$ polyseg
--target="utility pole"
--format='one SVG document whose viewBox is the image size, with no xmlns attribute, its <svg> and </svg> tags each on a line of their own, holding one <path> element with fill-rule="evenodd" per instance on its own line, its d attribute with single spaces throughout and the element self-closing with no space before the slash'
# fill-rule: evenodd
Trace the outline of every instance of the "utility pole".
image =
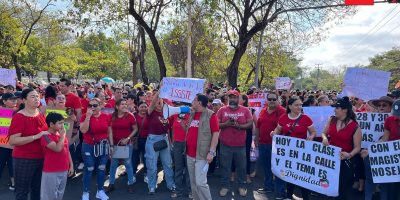
<svg viewBox="0 0 400 200">
<path fill-rule="evenodd" d="M 317 68 L 317 80 L 316 89 L 317 91 L 319 86 L 320 80 L 320 66 L 323 64 L 316 64 Z"/>
<path fill-rule="evenodd" d="M 191 21 L 192 13 L 191 7 L 192 2 L 190 1 L 188 1 L 188 12 L 187 35 L 187 55 L 186 70 L 187 74 L 186 74 L 188 78 L 191 78 L 192 76 L 192 62 L 191 57 L 192 39 L 191 37 L 192 33 L 192 19 Z"/>
</svg>

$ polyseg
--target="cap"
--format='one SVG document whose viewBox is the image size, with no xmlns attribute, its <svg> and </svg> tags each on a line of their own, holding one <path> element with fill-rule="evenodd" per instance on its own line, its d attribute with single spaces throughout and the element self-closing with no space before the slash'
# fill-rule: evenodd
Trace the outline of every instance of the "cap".
<svg viewBox="0 0 400 200">
<path fill-rule="evenodd" d="M 219 99 L 214 99 L 212 102 L 212 104 L 222 104 L 222 101 Z"/>
<path fill-rule="evenodd" d="M 22 91 L 17 91 L 13 94 L 18 98 L 20 98 L 22 94 Z"/>
<path fill-rule="evenodd" d="M 236 90 L 231 90 L 228 92 L 228 96 L 231 95 L 233 95 L 239 97 L 240 95 L 240 93 Z"/>
<path fill-rule="evenodd" d="M 336 108 L 338 107 L 344 109 L 352 109 L 352 105 L 349 99 L 350 98 L 346 96 L 342 98 L 338 98 L 336 103 L 331 106 Z"/>
<path fill-rule="evenodd" d="M 14 94 L 10 93 L 6 93 L 4 94 L 3 94 L 1 99 L 4 100 L 13 99 L 17 99 L 17 98 Z"/>
<path fill-rule="evenodd" d="M 379 99 L 375 99 L 368 101 L 368 103 L 369 105 L 374 107 L 378 107 L 378 103 L 384 101 L 382 102 L 386 102 L 389 103 L 390 107 L 393 103 L 393 99 L 391 97 L 385 96 L 380 97 Z"/>
<path fill-rule="evenodd" d="M 392 115 L 398 117 L 400 117 L 400 100 L 396 100 L 396 102 L 395 100 L 392 106 Z"/>
</svg>

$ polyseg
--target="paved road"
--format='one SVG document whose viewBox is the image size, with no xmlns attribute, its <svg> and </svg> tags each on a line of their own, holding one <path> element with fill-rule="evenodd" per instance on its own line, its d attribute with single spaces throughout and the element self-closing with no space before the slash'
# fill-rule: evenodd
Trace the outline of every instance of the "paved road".
<svg viewBox="0 0 400 200">
<path fill-rule="evenodd" d="M 127 177 L 119 177 L 116 182 L 117 189 L 109 195 L 111 200 L 124 200 L 128 199 L 143 200 L 163 200 L 170 199 L 169 195 L 170 195 L 165 185 L 165 181 L 162 180 L 163 174 L 161 171 L 159 174 L 159 180 L 158 188 L 156 191 L 156 195 L 152 196 L 147 195 L 147 185 L 143 181 L 143 175 L 139 171 L 137 183 L 135 183 L 135 190 L 134 194 L 127 193 L 125 185 L 127 181 Z M 219 187 L 219 174 L 217 169 L 216 174 L 208 178 L 208 179 L 213 199 L 224 200 L 269 200 L 274 199 L 274 194 L 263 195 L 256 192 L 256 191 L 262 184 L 262 179 L 260 174 L 254 178 L 252 183 L 248 185 L 248 193 L 247 197 L 239 197 L 237 190 L 232 190 L 228 196 L 224 198 L 218 197 Z M 82 187 L 81 174 L 76 177 L 68 181 L 64 198 L 64 200 L 80 200 L 82 193 Z M 7 173 L 0 181 L 0 200 L 10 200 L 14 199 L 13 192 L 7 189 Z M 95 188 L 95 177 L 92 182 L 91 200 L 94 200 L 96 191 Z M 355 191 L 352 200 L 361 200 L 363 199 L 362 195 Z M 333 198 L 321 197 L 312 197 L 312 200 L 332 199 Z M 179 200 L 189 198 L 176 198 Z M 232 188 L 236 188 L 235 183 Z M 109 183 L 106 180 L 106 185 Z"/>
</svg>

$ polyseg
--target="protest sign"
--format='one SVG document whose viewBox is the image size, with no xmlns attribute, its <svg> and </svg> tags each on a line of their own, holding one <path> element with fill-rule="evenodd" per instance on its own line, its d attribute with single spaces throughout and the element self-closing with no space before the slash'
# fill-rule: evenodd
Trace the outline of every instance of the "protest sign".
<svg viewBox="0 0 400 200">
<path fill-rule="evenodd" d="M 388 92 L 389 79 L 392 73 L 383 71 L 364 68 L 348 68 L 344 77 L 344 87 L 341 96 L 354 96 L 364 100 L 378 99 L 382 96 L 386 96 Z M 371 83 L 373 83 L 373 87 L 371 87 Z"/>
<path fill-rule="evenodd" d="M 321 143 L 290 137 L 278 135 L 274 135 L 273 139 L 271 164 L 274 175 L 285 181 L 328 196 L 338 196 L 339 177 L 340 171 L 340 156 L 341 148 L 333 146 L 325 146 Z"/>
<path fill-rule="evenodd" d="M 330 106 L 322 106 L 318 107 L 303 107 L 304 114 L 308 115 L 312 120 L 313 122 L 313 124 L 317 132 L 317 137 L 321 137 L 321 135 L 326 124 L 330 117 L 334 115 L 334 108 Z"/>
<path fill-rule="evenodd" d="M 361 147 L 364 148 L 368 148 L 369 145 L 378 142 L 381 136 L 383 135 L 384 131 L 384 123 L 385 119 L 389 116 L 389 113 L 365 113 L 357 112 L 356 115 L 356 119 L 362 132 L 362 138 Z"/>
<path fill-rule="evenodd" d="M 14 69 L 8 69 L 0 68 L 0 84 L 5 85 L 11 85 L 15 87 L 16 87 L 16 70 Z"/>
<path fill-rule="evenodd" d="M 395 141 L 386 142 L 371 144 L 368 149 L 371 171 L 374 183 L 385 183 L 400 182 L 400 139 Z"/>
<path fill-rule="evenodd" d="M 249 95 L 248 98 L 248 107 L 254 109 L 257 117 L 258 118 L 260 112 L 265 105 L 266 101 L 267 93 L 259 93 L 261 94 L 257 94 Z"/>
<path fill-rule="evenodd" d="M 194 100 L 195 96 L 199 93 L 203 93 L 205 81 L 205 79 L 185 78 L 165 77 L 162 81 L 162 86 L 160 89 L 160 95 L 159 93 L 160 98 L 165 98 L 170 100 L 175 101 L 190 103 Z"/>
<path fill-rule="evenodd" d="M 0 144 L 7 144 L 8 142 L 8 131 L 11 124 L 12 116 L 14 111 L 10 109 L 2 108 L 0 108 Z"/>
<path fill-rule="evenodd" d="M 275 81 L 275 88 L 279 90 L 289 90 L 291 88 L 292 84 L 292 82 L 290 78 L 288 77 L 278 77 L 274 79 Z"/>
</svg>

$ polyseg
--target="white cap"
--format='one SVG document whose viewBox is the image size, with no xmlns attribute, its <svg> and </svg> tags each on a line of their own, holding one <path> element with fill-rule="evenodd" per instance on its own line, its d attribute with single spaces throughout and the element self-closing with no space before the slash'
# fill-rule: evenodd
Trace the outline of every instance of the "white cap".
<svg viewBox="0 0 400 200">
<path fill-rule="evenodd" d="M 214 99 L 212 103 L 213 104 L 222 104 L 222 101 L 219 99 Z"/>
</svg>

